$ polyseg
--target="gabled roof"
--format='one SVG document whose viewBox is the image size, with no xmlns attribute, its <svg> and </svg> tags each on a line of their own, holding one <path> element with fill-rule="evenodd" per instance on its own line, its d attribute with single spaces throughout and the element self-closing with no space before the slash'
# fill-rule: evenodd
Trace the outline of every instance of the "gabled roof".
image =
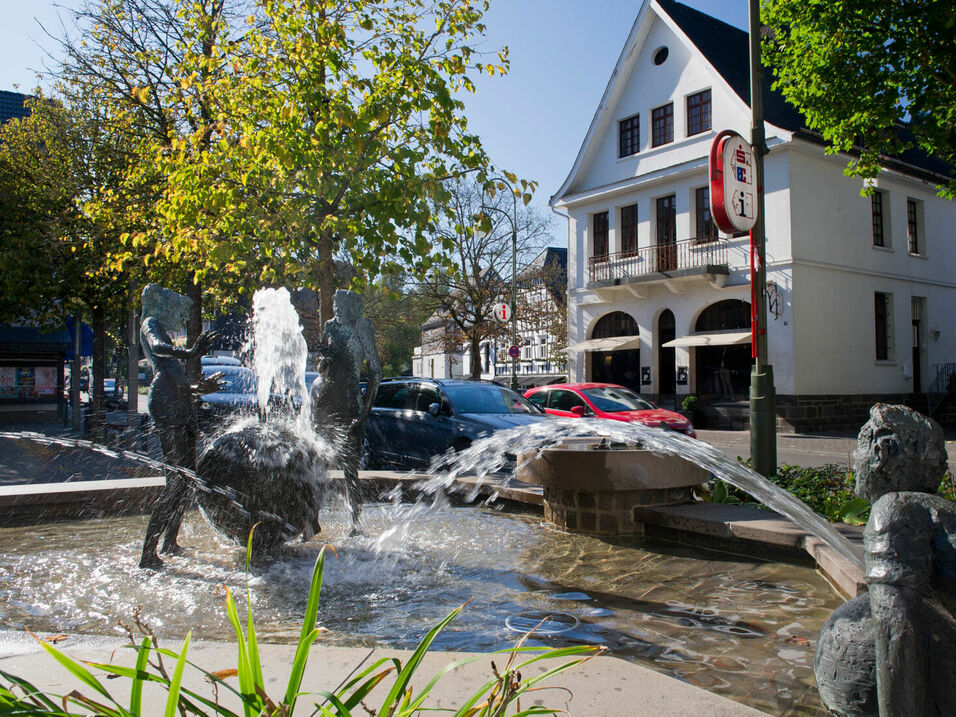
<svg viewBox="0 0 956 717">
<path fill-rule="evenodd" d="M 568 177 L 551 199 L 551 203 L 565 194 L 578 173 L 588 148 L 601 123 L 617 84 L 628 81 L 629 77 L 623 73 L 626 58 L 632 53 L 640 35 L 639 29 L 651 5 L 656 12 L 666 14 L 747 107 L 750 107 L 749 48 L 749 33 L 674 0 L 644 0 L 591 123 L 586 137 Z M 821 133 L 808 129 L 803 115 L 776 90 L 771 89 L 774 77 L 769 69 L 762 74 L 764 121 L 804 139 L 824 145 Z M 884 159 L 885 164 L 905 172 L 928 175 L 930 181 L 937 182 L 943 177 L 952 177 L 952 168 L 945 163 L 928 155 L 916 148 L 911 148 L 898 156 Z M 912 136 L 904 126 L 898 129 L 903 140 L 913 141 Z"/>
<path fill-rule="evenodd" d="M 5 90 L 0 90 L 0 126 L 9 120 L 15 118 L 20 118 L 28 116 L 30 112 L 29 108 L 24 105 L 32 96 Z"/>
</svg>

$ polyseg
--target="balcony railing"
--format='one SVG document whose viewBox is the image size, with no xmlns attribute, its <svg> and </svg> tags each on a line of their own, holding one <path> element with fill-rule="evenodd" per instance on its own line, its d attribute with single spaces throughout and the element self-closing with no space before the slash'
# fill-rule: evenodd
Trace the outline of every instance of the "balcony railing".
<svg viewBox="0 0 956 717">
<path fill-rule="evenodd" d="M 727 265 L 728 244 L 725 239 L 687 239 L 671 244 L 655 245 L 634 250 L 589 258 L 589 282 L 597 282 L 631 278 L 657 273 L 717 265 Z"/>
</svg>

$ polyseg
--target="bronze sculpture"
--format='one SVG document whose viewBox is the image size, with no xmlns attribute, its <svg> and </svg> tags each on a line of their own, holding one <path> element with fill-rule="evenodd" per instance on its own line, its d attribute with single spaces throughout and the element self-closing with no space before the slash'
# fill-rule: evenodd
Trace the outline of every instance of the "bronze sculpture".
<svg viewBox="0 0 956 717">
<path fill-rule="evenodd" d="M 192 301 L 187 297 L 155 284 L 148 284 L 142 292 L 142 320 L 140 333 L 143 350 L 152 367 L 153 375 L 147 398 L 147 409 L 159 438 L 165 462 L 171 466 L 179 466 L 195 471 L 197 458 L 196 442 L 198 434 L 194 393 L 181 360 L 205 353 L 214 337 L 211 332 L 202 333 L 192 347 L 179 347 L 172 342 L 168 332 L 184 327 Z M 162 553 L 177 554 L 182 550 L 176 541 L 180 524 L 193 492 L 189 481 L 177 471 L 168 471 L 166 484 L 151 514 L 144 541 L 140 567 L 158 569 L 163 564 L 156 551 L 159 541 L 163 537 Z"/>
<path fill-rule="evenodd" d="M 870 421 L 861 429 L 855 454 L 856 492 L 873 503 L 864 534 L 866 581 L 870 591 L 845 603 L 832 614 L 818 639 L 814 668 L 822 701 L 837 715 L 880 715 L 884 717 L 956 714 L 956 682 L 952 678 L 952 667 L 956 662 L 956 504 L 935 494 L 946 469 L 946 449 L 939 424 L 905 407 L 877 404 L 872 408 Z"/>
<path fill-rule="evenodd" d="M 364 302 L 356 292 L 338 289 L 334 298 L 334 317 L 325 323 L 318 367 L 320 375 L 311 388 L 314 425 L 317 431 L 338 448 L 340 464 L 344 471 L 347 497 L 352 513 L 353 529 L 361 513 L 361 506 L 358 491 L 358 472 L 364 438 L 364 429 L 382 374 L 371 321 L 363 316 Z M 367 368 L 367 383 L 363 394 L 359 384 L 364 364 Z"/>
</svg>

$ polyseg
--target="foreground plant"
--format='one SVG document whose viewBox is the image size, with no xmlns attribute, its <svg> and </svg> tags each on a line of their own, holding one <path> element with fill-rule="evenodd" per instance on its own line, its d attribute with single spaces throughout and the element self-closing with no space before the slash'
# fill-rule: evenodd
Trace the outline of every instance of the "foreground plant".
<svg viewBox="0 0 956 717">
<path fill-rule="evenodd" d="M 86 691 L 75 690 L 66 695 L 46 694 L 25 679 L 0 671 L 8 686 L 0 686 L 0 713 L 7 715 L 33 715 L 139 717 L 143 713 L 143 686 L 150 681 L 166 689 L 165 717 L 196 715 L 240 716 L 219 703 L 218 697 L 220 689 L 233 695 L 242 703 L 242 717 L 291 715 L 299 699 L 310 695 L 314 702 L 311 714 L 345 717 L 355 714 L 397 717 L 435 710 L 425 703 L 440 679 L 454 669 L 489 656 L 471 656 L 447 665 L 416 693 L 411 683 L 438 634 L 462 611 L 467 603 L 455 609 L 427 633 L 416 649 L 404 663 L 397 658 L 381 658 L 363 669 L 354 671 L 347 681 L 333 690 L 302 691 L 302 683 L 311 647 L 322 630 L 316 624 L 326 548 L 317 555 L 300 635 L 283 695 L 267 695 L 252 614 L 248 573 L 251 556 L 251 536 L 246 552 L 247 631 L 243 629 L 232 593 L 226 588 L 226 611 L 237 638 L 237 668 L 210 672 L 186 659 L 191 638 L 188 634 L 179 653 L 159 647 L 154 634 L 135 616 L 136 625 L 146 634 L 138 645 L 134 640 L 129 647 L 136 651 L 136 667 L 80 661 L 70 657 L 39 637 L 42 648 L 84 685 Z M 443 710 L 462 717 L 502 715 L 514 704 L 515 715 L 556 714 L 564 710 L 536 705 L 521 709 L 520 698 L 530 692 L 540 690 L 542 682 L 604 651 L 601 647 L 579 646 L 555 649 L 525 646 L 526 634 L 515 647 L 490 654 L 506 656 L 504 668 L 500 673 L 492 660 L 492 675 L 474 694 L 464 697 L 458 710 Z M 186 666 L 199 671 L 212 684 L 216 698 L 211 700 L 181 685 Z M 89 668 L 105 671 L 107 678 L 124 678 L 131 681 L 129 701 L 119 702 Z M 394 680 L 377 710 L 366 704 L 373 690 L 391 676 Z M 557 665 L 533 677 L 522 677 L 522 671 L 544 660 L 561 660 Z M 175 662 L 171 672 L 163 661 L 164 656 Z M 226 681 L 234 675 L 238 680 L 238 690 Z"/>
</svg>

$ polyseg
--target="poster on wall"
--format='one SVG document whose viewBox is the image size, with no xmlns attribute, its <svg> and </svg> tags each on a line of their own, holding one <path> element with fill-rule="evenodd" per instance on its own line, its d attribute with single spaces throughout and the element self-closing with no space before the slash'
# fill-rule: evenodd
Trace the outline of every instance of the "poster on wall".
<svg viewBox="0 0 956 717">
<path fill-rule="evenodd" d="M 0 398 L 16 398 L 16 369 L 13 367 L 0 367 Z"/>
<path fill-rule="evenodd" d="M 16 370 L 16 382 L 17 398 L 24 399 L 36 398 L 35 371 L 34 367 L 18 367 Z"/>
<path fill-rule="evenodd" d="M 35 380 L 36 394 L 38 398 L 48 397 L 52 397 L 56 395 L 57 378 L 57 371 L 56 367 L 36 367 L 35 372 Z"/>
</svg>

